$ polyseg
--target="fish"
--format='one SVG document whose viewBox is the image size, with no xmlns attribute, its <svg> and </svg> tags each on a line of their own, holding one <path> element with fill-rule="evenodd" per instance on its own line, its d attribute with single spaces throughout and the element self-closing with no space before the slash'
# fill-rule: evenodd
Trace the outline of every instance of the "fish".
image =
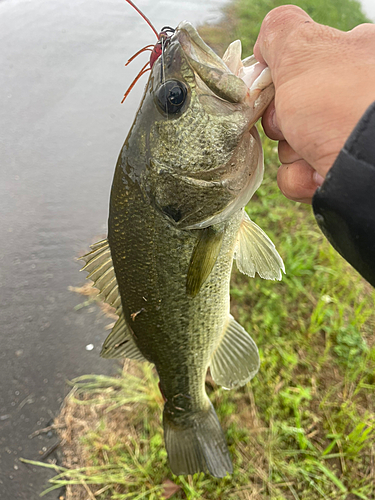
<svg viewBox="0 0 375 500">
<path fill-rule="evenodd" d="M 191 24 L 184 20 L 179 24 L 159 58 L 154 63 L 136 116 L 118 158 L 111 190 L 107 238 L 91 246 L 91 251 L 83 257 L 86 270 L 103 300 L 115 308 L 118 319 L 104 343 L 101 354 L 105 358 L 126 358 L 153 363 L 160 379 L 159 385 L 165 402 L 163 412 L 164 439 L 171 470 L 176 476 L 204 472 L 220 478 L 232 473 L 233 467 L 223 431 L 205 389 L 205 381 L 208 368 L 215 383 L 229 389 L 244 385 L 258 373 L 260 362 L 258 348 L 250 335 L 230 314 L 230 277 L 234 258 L 240 271 L 252 277 L 256 274 L 266 279 L 280 280 L 286 268 L 272 241 L 249 217 L 244 208 L 263 180 L 263 155 L 261 141 L 255 124 L 274 96 L 274 89 L 268 68 L 258 64 L 252 56 L 241 61 L 241 42 L 232 42 L 222 59 L 204 42 Z"/>
</svg>

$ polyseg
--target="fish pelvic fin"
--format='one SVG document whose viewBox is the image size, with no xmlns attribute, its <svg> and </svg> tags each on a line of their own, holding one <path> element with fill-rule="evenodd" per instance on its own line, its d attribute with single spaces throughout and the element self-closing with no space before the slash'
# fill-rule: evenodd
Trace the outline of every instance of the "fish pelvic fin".
<svg viewBox="0 0 375 500">
<path fill-rule="evenodd" d="M 260 360 L 257 346 L 251 337 L 243 327 L 229 314 L 227 323 L 224 329 L 221 341 L 214 353 L 212 357 L 210 368 L 211 375 L 215 383 L 226 389 L 230 389 L 244 385 L 254 377 L 259 370 Z"/>
<path fill-rule="evenodd" d="M 199 292 L 202 286 L 210 274 L 215 264 L 222 245 L 224 234 L 224 230 L 216 230 L 211 227 L 207 227 L 207 228 L 200 230 L 198 240 L 194 249 L 188 269 L 186 286 L 187 294 L 192 297 L 196 296 Z"/>
<path fill-rule="evenodd" d="M 282 270 L 285 274 L 285 269 L 283 261 L 272 242 L 262 229 L 254 223 L 244 210 L 244 215 L 242 220 L 235 251 L 235 258 L 239 271 L 251 277 L 255 277 L 256 272 L 261 278 L 273 280 L 282 280 Z"/>
<path fill-rule="evenodd" d="M 207 409 L 190 414 L 188 419 L 174 418 L 167 409 L 168 402 L 164 408 L 163 419 L 165 441 L 170 467 L 172 471 L 175 475 L 191 475 L 198 472 L 203 472 L 208 473 L 215 477 L 221 478 L 233 472 L 233 468 L 225 438 L 216 414 L 210 401 Z"/>
</svg>

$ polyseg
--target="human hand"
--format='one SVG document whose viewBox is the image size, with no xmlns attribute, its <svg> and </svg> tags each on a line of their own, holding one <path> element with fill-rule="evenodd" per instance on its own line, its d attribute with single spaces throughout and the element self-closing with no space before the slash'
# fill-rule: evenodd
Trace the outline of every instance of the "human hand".
<svg viewBox="0 0 375 500">
<path fill-rule="evenodd" d="M 275 87 L 275 99 L 263 115 L 262 124 L 267 135 L 272 139 L 279 141 L 279 157 L 281 164 L 278 173 L 278 185 L 285 196 L 293 200 L 310 203 L 316 188 L 320 185 L 351 132 L 367 108 L 375 99 L 375 25 L 365 24 L 358 26 L 348 33 L 316 23 L 299 6 L 280 6 L 268 13 L 263 22 L 253 53 L 257 60 L 269 66 Z"/>
</svg>

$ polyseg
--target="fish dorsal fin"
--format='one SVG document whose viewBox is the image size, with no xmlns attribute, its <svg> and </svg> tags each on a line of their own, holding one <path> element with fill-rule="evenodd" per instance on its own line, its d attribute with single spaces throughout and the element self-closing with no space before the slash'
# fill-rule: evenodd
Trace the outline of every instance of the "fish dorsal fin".
<svg viewBox="0 0 375 500">
<path fill-rule="evenodd" d="M 111 306 L 115 308 L 115 312 L 119 317 L 122 312 L 121 296 L 119 291 L 112 260 L 111 253 L 107 238 L 89 246 L 93 250 L 79 258 L 86 262 L 86 264 L 81 270 L 89 273 L 86 279 L 91 279 L 93 282 L 93 286 L 99 290 L 99 298 Z"/>
<path fill-rule="evenodd" d="M 197 295 L 201 287 L 210 274 L 214 266 L 220 251 L 224 235 L 224 230 L 216 230 L 211 227 L 200 230 L 199 236 L 190 261 L 187 276 L 187 287 L 186 285 L 187 294 L 193 297 Z"/>
<path fill-rule="evenodd" d="M 108 337 L 106 338 L 101 351 L 101 356 L 104 358 L 127 358 L 142 361 L 147 361 L 136 345 L 133 336 L 131 328 L 128 325 L 122 313 Z"/>
<path fill-rule="evenodd" d="M 212 377 L 215 383 L 227 389 L 231 389 L 245 384 L 255 376 L 259 369 L 260 363 L 258 349 L 255 343 L 251 337 L 241 325 L 229 314 L 227 325 L 226 323 L 221 341 L 213 355 L 211 362 L 210 369 Z"/>
<path fill-rule="evenodd" d="M 116 358 L 125 357 L 138 360 L 145 360 L 135 343 L 131 329 L 127 324 L 123 314 L 121 298 L 113 265 L 110 249 L 107 238 L 91 245 L 92 251 L 79 258 L 85 261 L 85 266 L 80 270 L 84 270 L 89 273 L 87 278 L 93 280 L 93 287 L 97 288 L 100 292 L 98 297 L 111 306 L 115 308 L 115 312 L 119 317 L 111 332 L 105 341 L 100 355 L 105 358 Z"/>
<path fill-rule="evenodd" d="M 282 270 L 285 274 L 285 269 L 283 261 L 272 242 L 262 229 L 254 223 L 244 210 L 244 215 L 242 220 L 235 251 L 235 257 L 238 269 L 243 273 L 251 277 L 255 277 L 256 272 L 260 277 L 265 279 L 282 280 Z"/>
</svg>

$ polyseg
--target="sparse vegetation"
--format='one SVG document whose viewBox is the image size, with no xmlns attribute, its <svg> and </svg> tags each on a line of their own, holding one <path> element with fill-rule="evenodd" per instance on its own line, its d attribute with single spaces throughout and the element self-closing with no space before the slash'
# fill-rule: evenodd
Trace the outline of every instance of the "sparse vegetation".
<svg viewBox="0 0 375 500">
<path fill-rule="evenodd" d="M 303 9 L 317 22 L 331 26 L 341 30 L 347 31 L 362 23 L 371 22 L 362 11 L 360 2 L 356 0 L 316 0 L 293 0 L 289 1 L 279 0 L 235 0 L 228 3 L 223 9 L 224 15 L 222 21 L 214 25 L 207 25 L 200 27 L 199 31 L 202 37 L 219 53 L 223 52 L 230 42 L 236 39 L 241 39 L 244 49 L 244 56 L 252 54 L 253 47 L 259 32 L 262 21 L 269 11 L 279 6 L 287 4 L 297 5 Z"/>
<path fill-rule="evenodd" d="M 66 457 L 65 468 L 45 463 L 59 474 L 51 481 L 53 489 L 68 484 L 67 500 L 171 499 L 240 500 L 263 499 L 286 500 L 336 500 L 375 500 L 375 292 L 332 248 L 320 233 L 309 207 L 289 201 L 279 193 L 276 183 L 277 159 L 275 144 L 264 137 L 266 165 L 265 180 L 248 207 L 249 214 L 271 237 L 284 259 L 287 273 L 280 283 L 248 278 L 234 270 L 232 285 L 232 312 L 252 335 L 260 349 L 262 363 L 260 371 L 253 381 L 240 390 L 228 391 L 215 387 L 208 377 L 207 388 L 227 436 L 235 467 L 234 475 L 220 480 L 199 473 L 193 477 L 175 477 L 168 468 L 161 423 L 162 400 L 151 365 L 125 365 L 126 369 L 118 378 L 91 376 L 75 380 L 75 389 L 59 418 Z M 268 0 L 240 0 L 228 8 L 231 16 L 229 36 L 232 40 L 240 35 L 244 43 L 245 55 L 249 54 L 262 19 L 268 10 L 284 2 Z M 330 2 L 302 0 L 298 3 L 318 21 L 346 30 L 365 20 L 357 1 L 339 0 Z"/>
</svg>

